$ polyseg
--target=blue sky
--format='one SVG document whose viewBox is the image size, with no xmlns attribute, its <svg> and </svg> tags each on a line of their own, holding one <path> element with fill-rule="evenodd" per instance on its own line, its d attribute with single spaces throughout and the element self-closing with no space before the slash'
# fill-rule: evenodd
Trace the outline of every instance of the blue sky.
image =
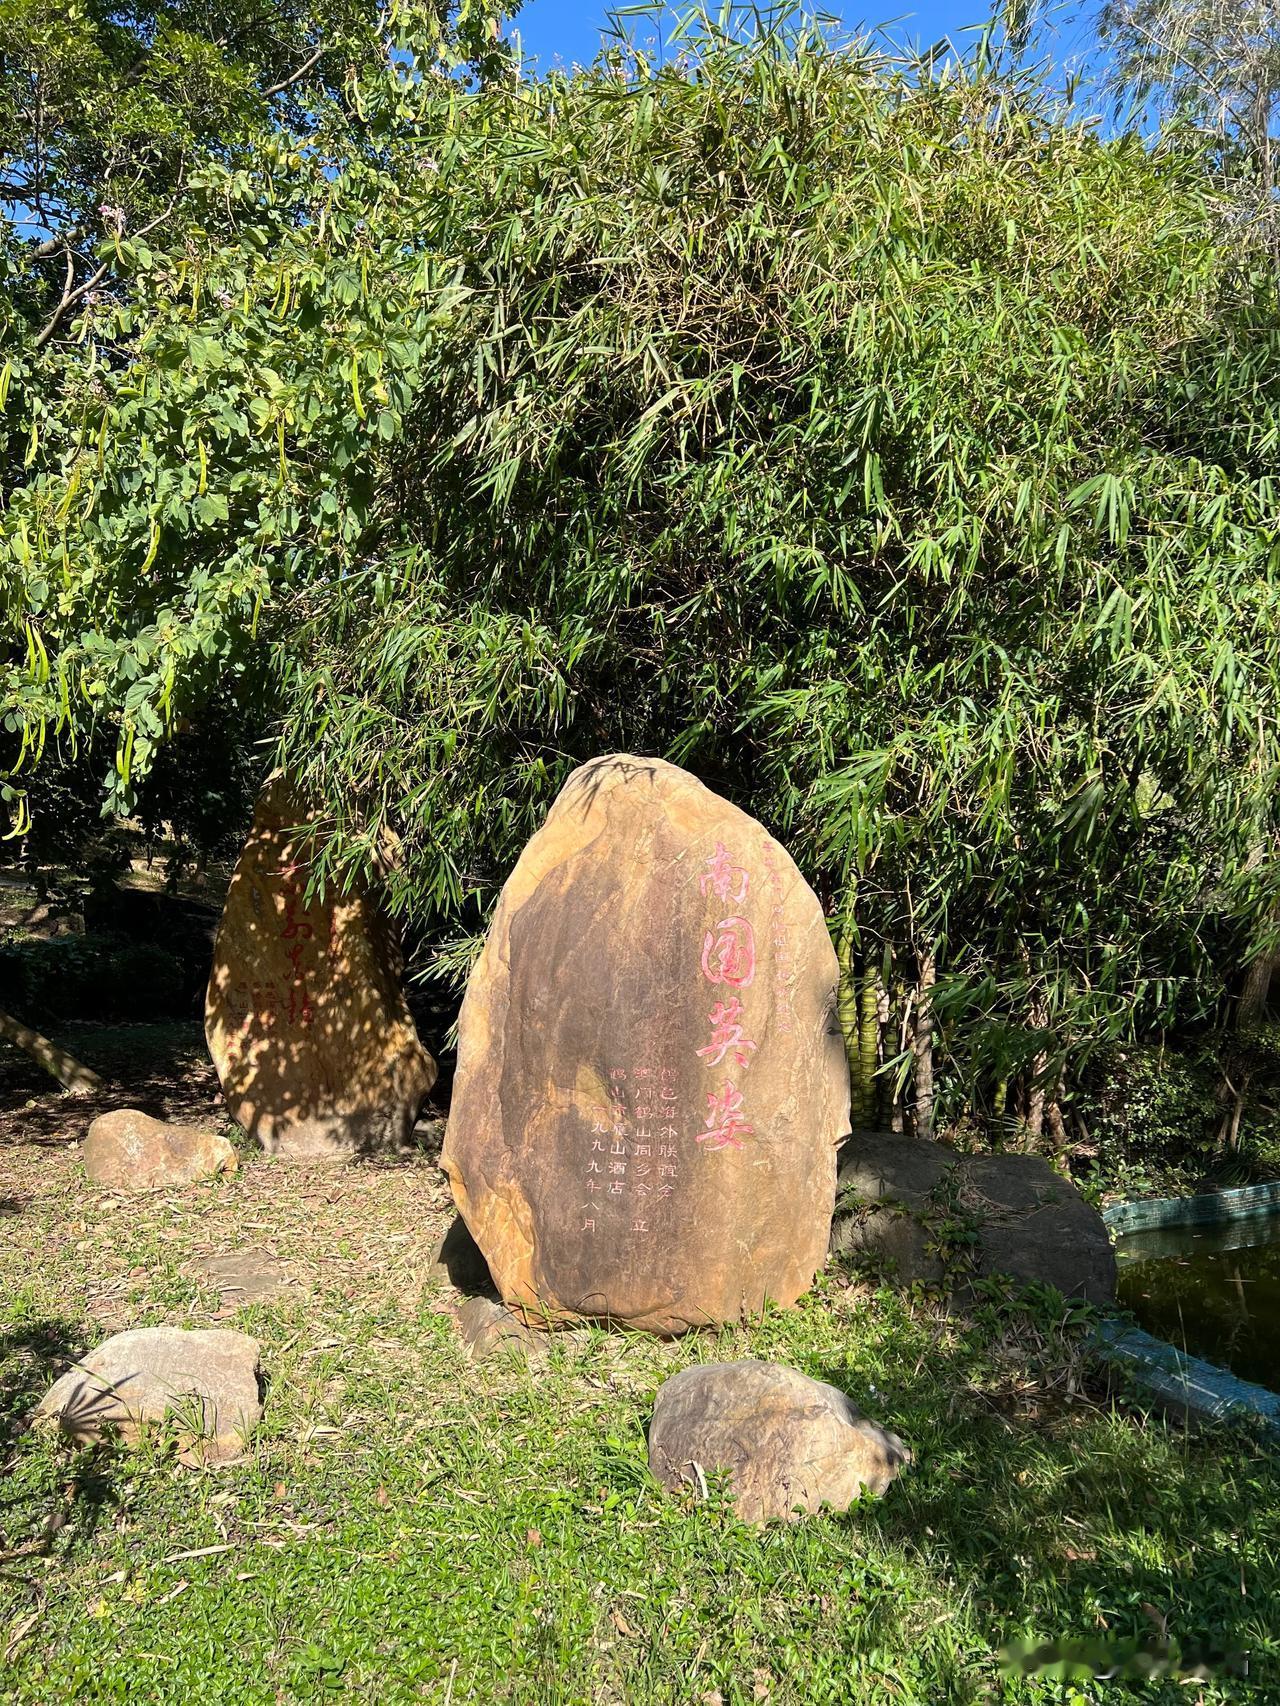
<svg viewBox="0 0 1280 1706">
<path fill-rule="evenodd" d="M 526 54 L 537 59 L 543 67 L 593 58 L 611 7 L 603 0 L 526 0 L 512 25 L 522 38 Z M 837 16 L 851 29 L 859 24 L 882 25 L 895 40 L 927 46 L 946 36 L 964 41 L 966 28 L 982 24 L 987 13 L 983 0 L 918 0 L 914 6 L 904 3 L 896 10 L 892 0 L 881 0 L 883 10 L 863 6 L 845 7 L 834 1 L 820 8 L 824 14 Z M 1077 23 L 1064 16 L 1049 47 L 1055 58 L 1069 57 L 1078 51 L 1083 39 Z M 654 37 L 654 25 L 646 19 L 632 18 L 626 21 L 640 40 Z"/>
</svg>

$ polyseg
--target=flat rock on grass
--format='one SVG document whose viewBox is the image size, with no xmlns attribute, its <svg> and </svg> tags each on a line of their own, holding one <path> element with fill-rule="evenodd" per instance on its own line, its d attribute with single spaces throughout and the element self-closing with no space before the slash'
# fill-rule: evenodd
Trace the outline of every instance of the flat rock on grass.
<svg viewBox="0 0 1280 1706">
<path fill-rule="evenodd" d="M 1016 1154 L 970 1156 L 941 1144 L 891 1133 L 866 1133 L 851 1138 L 841 1149 L 836 1218 L 832 1230 L 832 1252 L 863 1253 L 890 1258 L 901 1281 L 939 1283 L 950 1277 L 963 1289 L 972 1279 L 1005 1273 L 1024 1283 L 1038 1282 L 1093 1303 L 1109 1303 L 1115 1294 L 1116 1266 L 1110 1237 L 1099 1213 L 1041 1157 Z M 951 1274 L 939 1251 L 951 1237 L 960 1258 Z"/>
<path fill-rule="evenodd" d="M 649 1433 L 649 1462 L 653 1475 L 669 1492 L 692 1486 L 705 1488 L 707 1477 L 726 1472 L 736 1512 L 745 1522 L 794 1521 L 825 1506 L 843 1512 L 865 1490 L 878 1494 L 885 1490 L 909 1455 L 900 1438 L 862 1416 L 844 1392 L 790 1368 L 753 1359 L 730 1363 L 695 1365 L 674 1375 L 659 1388 Z"/>
<path fill-rule="evenodd" d="M 189 1330 L 161 1327 L 129 1330 L 105 1341 L 55 1383 L 37 1408 L 36 1416 L 55 1418 L 64 1430 L 78 1440 L 91 1440 L 113 1427 L 128 1444 L 137 1443 L 144 1429 L 170 1418 L 176 1429 L 181 1459 L 191 1465 L 220 1463 L 242 1456 L 250 1431 L 261 1418 L 258 1340 L 228 1330 Z"/>
<path fill-rule="evenodd" d="M 231 1142 L 220 1133 L 187 1126 L 171 1125 L 133 1109 L 120 1109 L 101 1115 L 92 1122 L 83 1147 L 85 1173 L 93 1183 L 119 1191 L 141 1191 L 184 1186 L 236 1168 L 239 1160 Z"/>
<path fill-rule="evenodd" d="M 208 1258 L 198 1265 L 200 1278 L 220 1290 L 225 1308 L 233 1309 L 247 1304 L 267 1302 L 291 1290 L 291 1280 L 279 1262 L 268 1252 L 259 1248 L 232 1251 Z"/>
</svg>

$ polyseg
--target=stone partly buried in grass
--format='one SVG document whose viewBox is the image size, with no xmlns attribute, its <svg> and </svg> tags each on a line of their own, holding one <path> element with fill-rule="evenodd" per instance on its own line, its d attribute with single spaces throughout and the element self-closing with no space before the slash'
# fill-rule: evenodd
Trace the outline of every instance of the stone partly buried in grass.
<svg viewBox="0 0 1280 1706">
<path fill-rule="evenodd" d="M 121 1191 L 138 1191 L 185 1186 L 238 1167 L 237 1151 L 224 1135 L 196 1128 L 170 1125 L 133 1109 L 120 1109 L 101 1115 L 92 1122 L 81 1154 L 87 1177 L 95 1184 Z"/>
<path fill-rule="evenodd" d="M 882 1493 L 911 1456 L 899 1438 L 863 1417 L 843 1392 L 790 1368 L 751 1359 L 732 1363 L 694 1365 L 669 1378 L 658 1391 L 649 1432 L 649 1464 L 654 1477 L 670 1492 L 692 1487 L 705 1495 L 708 1478 L 724 1472 L 737 1514 L 747 1522 L 791 1521 L 825 1507 L 841 1513 L 863 1492 Z"/>
<path fill-rule="evenodd" d="M 966 1291 L 976 1279 L 1004 1273 L 1023 1283 L 1041 1283 L 1094 1304 L 1108 1304 L 1115 1294 L 1116 1266 L 1110 1236 L 1100 1214 L 1083 1199 L 1077 1189 L 1040 1158 L 1026 1155 L 965 1155 L 945 1145 L 892 1133 L 867 1133 L 853 1137 L 841 1148 L 837 1208 L 831 1242 L 833 1253 L 866 1255 L 890 1261 L 895 1277 L 907 1283 L 918 1280 Z"/>
<path fill-rule="evenodd" d="M 473 1295 L 465 1299 L 455 1311 L 458 1327 L 471 1362 L 481 1362 L 506 1349 L 515 1349 L 534 1361 L 542 1361 L 549 1353 L 549 1336 L 534 1331 L 497 1300 L 483 1295 Z"/>
<path fill-rule="evenodd" d="M 242 1455 L 252 1427 L 261 1419 L 258 1340 L 230 1330 L 194 1330 L 160 1327 L 132 1330 L 110 1337 L 58 1379 L 37 1408 L 36 1415 L 55 1419 L 65 1432 L 79 1440 L 92 1440 L 108 1429 L 117 1430 L 126 1443 L 136 1444 L 144 1430 L 168 1422 L 174 1429 L 182 1461 L 193 1466 L 226 1462 Z"/>
<path fill-rule="evenodd" d="M 837 966 L 821 907 L 785 850 L 755 821 L 670 763 L 613 755 L 575 771 L 505 885 L 461 1012 L 457 1074 L 442 1160 L 458 1204 L 504 1298 L 540 1327 L 574 1316 L 601 1318 L 666 1334 L 756 1315 L 768 1299 L 787 1306 L 806 1290 L 824 1259 L 834 1197 L 836 1143 L 847 1128 L 850 1081 L 834 1014 Z"/>
<path fill-rule="evenodd" d="M 436 1077 L 436 1065 L 419 1040 L 402 988 L 400 954 L 391 928 L 370 892 L 307 899 L 305 811 L 279 778 L 264 791 L 232 880 L 217 935 L 206 1003 L 206 1037 L 231 1115 L 272 1155 L 325 1160 L 396 1150 L 405 1143 Z"/>
</svg>

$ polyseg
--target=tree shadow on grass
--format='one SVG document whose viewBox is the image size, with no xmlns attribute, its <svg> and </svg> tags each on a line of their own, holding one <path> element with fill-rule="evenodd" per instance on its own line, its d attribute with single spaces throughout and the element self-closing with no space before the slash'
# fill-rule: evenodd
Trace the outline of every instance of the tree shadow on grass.
<svg viewBox="0 0 1280 1706">
<path fill-rule="evenodd" d="M 861 1503 L 843 1520 L 939 1579 L 940 1601 L 961 1591 L 994 1650 L 1038 1641 L 1088 1643 L 1120 1665 L 1169 1664 L 1175 1674 L 1202 1662 L 1220 1681 L 1240 1676 L 1252 1647 L 1251 1684 L 1260 1689 L 1276 1682 L 1278 1647 L 1266 1621 L 1279 1598 L 1280 1450 L 1250 1432 L 1220 1427 L 1198 1435 L 1115 1400 L 1085 1355 L 1080 1331 L 1053 1334 L 1011 1309 L 998 1327 L 939 1317 L 934 1343 L 876 1375 L 878 1391 L 853 1364 L 833 1362 L 817 1372 L 907 1441 L 916 1459 L 882 1499 Z M 970 1698 L 960 1656 L 949 1679 L 938 1676 L 938 1700 Z M 1246 1566 L 1244 1538 L 1254 1541 Z"/>
<path fill-rule="evenodd" d="M 30 1412 L 57 1376 L 83 1349 L 78 1332 L 70 1321 L 45 1318 L 33 1320 L 23 1320 L 0 1332 L 0 1456 L 9 1451 L 19 1437 L 27 1431 Z"/>
<path fill-rule="evenodd" d="M 103 1077 L 103 1088 L 93 1094 L 70 1096 L 46 1072 L 15 1047 L 0 1042 L 0 1146 L 58 1148 L 83 1138 L 95 1116 L 123 1106 L 179 1123 L 207 1124 L 222 1113 L 217 1080 L 204 1048 L 203 1032 L 197 1022 L 101 1025 L 71 1024 L 51 1028 L 51 1038 Z"/>
<path fill-rule="evenodd" d="M 54 1380 L 83 1349 L 72 1323 L 51 1318 L 22 1323 L 0 1334 L 0 1564 L 7 1579 L 28 1585 L 39 1598 L 44 1589 L 25 1572 L 29 1561 L 47 1556 L 56 1547 L 61 1556 L 89 1541 L 106 1511 L 119 1503 L 115 1486 L 118 1449 L 110 1440 L 66 1450 L 48 1449 L 57 1427 L 33 1429 L 32 1412 Z"/>
</svg>

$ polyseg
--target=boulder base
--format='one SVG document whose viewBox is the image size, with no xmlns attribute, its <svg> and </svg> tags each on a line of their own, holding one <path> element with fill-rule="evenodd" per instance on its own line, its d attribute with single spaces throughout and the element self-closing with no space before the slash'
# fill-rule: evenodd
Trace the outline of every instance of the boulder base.
<svg viewBox="0 0 1280 1706">
<path fill-rule="evenodd" d="M 432 1257 L 432 1275 L 465 1296 L 491 1297 L 495 1290 L 488 1267 L 462 1216 L 455 1216 L 434 1249 Z"/>
<path fill-rule="evenodd" d="M 307 901 L 306 849 L 297 831 L 306 814 L 278 779 L 264 793 L 231 883 L 217 936 L 206 1002 L 206 1037 L 231 1115 L 272 1154 L 311 1159 L 340 1159 L 397 1149 L 405 1143 L 437 1074 L 434 1062 L 421 1045 L 400 984 L 401 960 L 393 934 L 371 895 L 363 893 Z"/>
<path fill-rule="evenodd" d="M 456 1313 L 459 1329 L 471 1360 L 476 1363 L 487 1359 L 505 1347 L 518 1349 L 528 1358 L 538 1361 L 545 1359 L 549 1351 L 549 1335 L 536 1333 L 496 1300 L 479 1293 L 466 1298 Z"/>
<path fill-rule="evenodd" d="M 775 1519 L 790 1521 L 826 1506 L 843 1512 L 864 1490 L 882 1494 L 910 1455 L 898 1437 L 863 1417 L 842 1391 L 787 1367 L 748 1359 L 728 1364 L 706 1364 L 687 1368 L 666 1381 L 659 1390 L 649 1434 L 649 1462 L 653 1475 L 669 1492 L 704 1483 L 715 1472 L 727 1472 L 734 1505 L 743 1520 L 757 1524 Z"/>
<path fill-rule="evenodd" d="M 171 1417 L 177 1430 L 181 1458 L 191 1464 L 223 1462 L 242 1455 L 250 1431 L 263 1415 L 258 1386 L 259 1348 L 257 1340 L 234 1331 L 157 1328 L 130 1330 L 111 1337 L 56 1382 L 39 1405 L 37 1415 L 55 1418 L 64 1430 L 79 1440 L 92 1439 L 111 1426 L 129 1443 L 136 1443 L 143 1429 Z"/>
<path fill-rule="evenodd" d="M 671 764 L 616 755 L 575 771 L 505 885 L 486 944 L 469 983 L 460 1019 L 458 1067 L 442 1159 L 457 1203 L 504 1299 L 538 1327 L 573 1316 L 602 1318 L 667 1334 L 757 1314 L 768 1300 L 787 1306 L 806 1290 L 825 1255 L 834 1195 L 836 1142 L 847 1129 L 849 1081 L 834 1011 L 838 969 L 820 905 L 787 854 L 758 823 Z"/>
<path fill-rule="evenodd" d="M 222 1134 L 188 1127 L 171 1125 L 129 1108 L 102 1114 L 91 1123 L 82 1152 L 87 1177 L 97 1184 L 126 1192 L 187 1185 L 238 1168 L 238 1158 L 233 1145 Z"/>
<path fill-rule="evenodd" d="M 1039 1157 L 1018 1154 L 964 1155 L 944 1145 L 897 1134 L 857 1134 L 841 1149 L 837 1209 L 831 1247 L 837 1253 L 867 1253 L 892 1259 L 898 1278 L 936 1283 L 1006 1274 L 1022 1282 L 1047 1284 L 1067 1295 L 1103 1305 L 1115 1298 L 1116 1270 L 1111 1240 L 1101 1216 L 1081 1196 L 1078 1190 Z M 961 1259 L 950 1271 L 936 1247 L 943 1222 L 976 1235 L 959 1247 Z"/>
</svg>

